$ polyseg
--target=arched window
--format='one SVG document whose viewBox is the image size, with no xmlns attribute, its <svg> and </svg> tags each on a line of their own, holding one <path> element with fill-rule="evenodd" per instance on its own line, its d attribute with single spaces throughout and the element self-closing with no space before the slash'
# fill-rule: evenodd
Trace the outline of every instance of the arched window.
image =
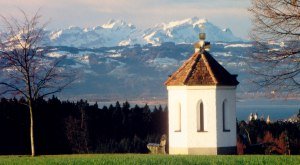
<svg viewBox="0 0 300 165">
<path fill-rule="evenodd" d="M 181 132 L 181 107 L 180 103 L 178 103 L 176 108 L 175 111 L 175 132 Z"/>
<path fill-rule="evenodd" d="M 203 132 L 205 127 L 204 126 L 204 122 L 205 124 L 204 119 L 205 121 L 204 112 L 204 108 L 203 103 L 201 100 L 198 104 L 197 109 L 197 115 L 196 113 L 197 117 L 197 131 L 199 132 Z"/>
<path fill-rule="evenodd" d="M 227 100 L 224 100 L 222 104 L 222 113 L 223 127 L 223 131 L 225 132 L 229 132 L 230 130 L 228 125 L 229 119 L 229 115 L 227 105 Z"/>
</svg>

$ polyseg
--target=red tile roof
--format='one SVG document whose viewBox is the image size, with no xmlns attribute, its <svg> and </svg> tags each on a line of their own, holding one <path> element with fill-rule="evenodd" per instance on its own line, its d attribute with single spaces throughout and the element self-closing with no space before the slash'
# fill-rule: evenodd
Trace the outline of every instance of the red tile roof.
<svg viewBox="0 0 300 165">
<path fill-rule="evenodd" d="M 194 54 L 175 72 L 169 77 L 165 83 L 166 86 L 202 86 L 206 85 L 211 86 L 237 86 L 239 83 L 236 78 L 237 78 L 237 75 L 232 75 L 221 65 L 206 51 L 204 50 L 205 51 L 198 52 Z"/>
</svg>

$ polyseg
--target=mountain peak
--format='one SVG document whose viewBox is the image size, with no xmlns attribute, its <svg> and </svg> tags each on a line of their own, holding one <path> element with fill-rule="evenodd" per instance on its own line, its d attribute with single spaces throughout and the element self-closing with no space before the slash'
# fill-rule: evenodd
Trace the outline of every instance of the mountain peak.
<svg viewBox="0 0 300 165">
<path fill-rule="evenodd" d="M 110 19 L 108 22 L 102 25 L 102 28 L 109 29 L 113 28 L 114 27 L 116 23 L 120 22 L 121 21 L 117 21 L 113 19 Z"/>
<path fill-rule="evenodd" d="M 125 21 L 121 20 L 110 19 L 107 23 L 103 24 L 101 27 L 105 29 L 111 29 L 119 27 L 124 27 L 135 28 L 135 26 L 130 23 L 126 23 Z"/>
<path fill-rule="evenodd" d="M 200 18 L 196 16 L 195 17 L 189 18 L 187 18 L 191 20 L 191 22 L 196 23 L 206 23 L 209 21 L 205 18 Z"/>
<path fill-rule="evenodd" d="M 231 33 L 233 32 L 228 28 L 224 28 L 222 31 L 224 32 Z"/>
<path fill-rule="evenodd" d="M 172 21 L 168 23 L 164 23 L 162 24 L 164 28 L 165 29 L 176 28 L 174 27 L 189 25 L 193 25 L 193 26 L 206 23 L 209 22 L 205 19 L 201 19 L 197 17 L 191 17 L 193 18 L 188 18 L 181 20 L 176 21 Z"/>
</svg>

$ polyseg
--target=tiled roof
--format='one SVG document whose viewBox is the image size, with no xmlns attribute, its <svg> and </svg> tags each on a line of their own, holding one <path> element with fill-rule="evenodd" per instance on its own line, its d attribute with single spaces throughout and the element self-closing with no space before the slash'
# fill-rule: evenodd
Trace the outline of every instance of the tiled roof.
<svg viewBox="0 0 300 165">
<path fill-rule="evenodd" d="M 237 86 L 239 83 L 236 78 L 237 78 L 237 75 L 232 75 L 221 65 L 206 51 L 204 50 L 202 51 L 194 54 L 175 72 L 169 77 L 165 83 L 166 86 L 200 86 L 204 85 L 215 86 Z"/>
</svg>

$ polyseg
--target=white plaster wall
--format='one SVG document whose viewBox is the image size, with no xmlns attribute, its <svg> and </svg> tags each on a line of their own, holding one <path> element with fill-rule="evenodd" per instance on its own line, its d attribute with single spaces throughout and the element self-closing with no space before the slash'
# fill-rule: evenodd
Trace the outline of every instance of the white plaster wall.
<svg viewBox="0 0 300 165">
<path fill-rule="evenodd" d="M 169 146 L 172 148 L 204 148 L 215 147 L 236 146 L 236 123 L 235 125 L 236 117 L 236 102 L 235 87 L 227 87 L 205 86 L 168 86 L 168 96 L 169 118 Z M 205 124 L 204 128 L 206 132 L 197 132 L 197 120 L 196 111 L 200 100 L 202 100 L 204 108 Z M 229 123 L 230 132 L 223 132 L 222 105 L 225 98 L 227 101 L 228 112 L 230 117 L 228 121 Z M 175 128 L 174 123 L 175 118 L 174 109 L 179 107 L 175 107 L 180 103 L 181 107 L 181 132 L 175 132 Z"/>
<path fill-rule="evenodd" d="M 217 120 L 221 122 L 217 122 L 217 139 L 218 147 L 235 146 L 236 146 L 236 92 L 235 88 L 229 89 L 231 88 L 221 88 L 217 90 L 216 89 L 217 95 Z M 223 102 L 225 99 L 227 100 L 226 113 L 228 113 L 228 119 L 226 122 L 228 123 L 228 127 L 230 130 L 230 132 L 225 132 L 223 131 L 222 112 L 222 106 Z"/>
<path fill-rule="evenodd" d="M 188 121 L 187 121 L 189 126 L 188 129 L 188 146 L 186 147 L 193 148 L 197 148 L 202 147 L 206 148 L 211 147 L 215 147 L 217 146 L 216 139 L 216 114 L 214 110 L 216 107 L 214 103 L 216 98 L 216 94 L 215 89 L 207 88 L 196 89 L 192 88 L 188 88 L 187 91 L 188 103 L 186 109 L 188 113 Z M 203 105 L 204 113 L 204 132 L 197 132 L 197 115 L 196 117 L 197 108 L 199 108 L 199 101 L 202 101 Z"/>
<path fill-rule="evenodd" d="M 168 90 L 168 95 L 169 123 L 169 146 L 172 147 L 181 148 L 185 148 L 187 145 L 187 119 L 187 114 L 185 109 L 183 108 L 187 106 L 186 99 L 186 91 L 184 90 Z M 177 119 L 176 110 L 178 109 L 178 105 L 181 105 L 181 130 L 180 132 L 176 132 L 176 124 L 175 124 Z"/>
</svg>

